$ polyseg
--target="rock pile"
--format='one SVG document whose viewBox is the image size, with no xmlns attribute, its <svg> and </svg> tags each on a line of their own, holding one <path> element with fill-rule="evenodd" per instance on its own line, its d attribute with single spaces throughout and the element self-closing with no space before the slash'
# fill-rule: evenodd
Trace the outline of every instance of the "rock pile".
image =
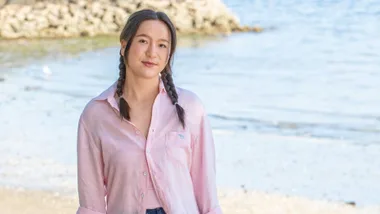
<svg viewBox="0 0 380 214">
<path fill-rule="evenodd" d="M 30 5 L 26 4 L 7 4 L 0 9 L 0 37 L 9 39 L 20 38 L 54 38 L 119 34 L 130 14 L 137 10 L 148 8 L 163 11 L 170 17 L 175 24 L 179 34 L 227 34 L 238 31 L 261 31 L 257 28 L 240 26 L 238 18 L 219 0 L 99 0 L 95 1 L 79 0 L 71 0 L 69 1 L 43 2 L 40 1 Z"/>
</svg>

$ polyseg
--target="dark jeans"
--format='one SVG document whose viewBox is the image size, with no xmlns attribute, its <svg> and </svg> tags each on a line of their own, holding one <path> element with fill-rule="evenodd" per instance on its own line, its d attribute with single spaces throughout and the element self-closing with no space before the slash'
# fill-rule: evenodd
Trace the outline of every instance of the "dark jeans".
<svg viewBox="0 0 380 214">
<path fill-rule="evenodd" d="M 164 208 L 157 208 L 153 209 L 148 209 L 146 210 L 146 214 L 166 214 L 164 210 L 162 209 Z"/>
</svg>

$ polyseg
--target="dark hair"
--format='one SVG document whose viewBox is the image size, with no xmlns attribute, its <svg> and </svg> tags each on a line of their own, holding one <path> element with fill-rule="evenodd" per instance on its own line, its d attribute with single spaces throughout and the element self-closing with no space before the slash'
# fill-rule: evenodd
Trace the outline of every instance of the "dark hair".
<svg viewBox="0 0 380 214">
<path fill-rule="evenodd" d="M 119 106 L 120 112 L 120 116 L 126 118 L 124 119 L 130 120 L 129 112 L 130 108 L 126 100 L 122 97 L 123 91 L 123 87 L 125 83 L 126 77 L 126 66 L 125 64 L 127 61 L 128 52 L 130 48 L 132 40 L 136 33 L 140 25 L 143 21 L 150 20 L 159 20 L 165 23 L 170 30 L 171 38 L 171 48 L 168 62 L 164 69 L 161 73 L 161 78 L 168 95 L 170 98 L 173 105 L 175 105 L 177 113 L 179 120 L 183 127 L 185 127 L 185 113 L 183 108 L 179 105 L 178 100 L 178 95 L 175 86 L 173 82 L 171 66 L 172 61 L 172 57 L 175 51 L 177 41 L 176 34 L 176 29 L 175 27 L 167 15 L 163 12 L 158 12 L 148 9 L 144 9 L 131 14 L 126 23 L 120 35 L 120 41 L 125 40 L 127 44 L 124 51 L 124 57 L 120 52 L 119 76 L 117 86 L 117 95 L 120 99 Z"/>
</svg>

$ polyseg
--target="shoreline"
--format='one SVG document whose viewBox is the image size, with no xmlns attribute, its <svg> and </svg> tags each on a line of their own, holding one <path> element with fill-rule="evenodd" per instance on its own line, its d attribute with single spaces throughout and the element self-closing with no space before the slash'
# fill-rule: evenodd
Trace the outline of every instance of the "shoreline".
<svg viewBox="0 0 380 214">
<path fill-rule="evenodd" d="M 2 69 L 7 69 L 21 67 L 29 63 L 47 58 L 51 58 L 54 60 L 64 57 L 76 57 L 86 53 L 119 46 L 118 36 L 113 36 L 109 35 L 103 36 L 98 35 L 93 37 L 76 37 L 59 39 L 55 38 L 21 38 L 5 40 L 0 40 L 0 52 L 2 52 L 2 56 L 0 59 L 0 74 Z M 177 48 L 182 48 L 191 47 L 195 45 L 201 45 L 214 42 L 226 38 L 222 35 L 178 35 Z"/>
<path fill-rule="evenodd" d="M 248 191 L 222 188 L 218 190 L 218 195 L 223 212 L 227 214 L 232 213 L 242 213 L 269 214 L 273 213 L 290 214 L 343 214 L 376 214 L 380 213 L 380 207 L 356 207 L 352 205 L 325 201 L 311 200 L 303 197 L 287 196 L 271 193 L 266 193 L 255 191 Z M 30 213 L 49 214 L 53 213 L 58 214 L 64 214 L 75 213 L 78 205 L 78 200 L 76 196 L 62 196 L 58 193 L 36 190 L 29 190 L 0 187 L 0 206 L 3 214 L 19 214 Z"/>
</svg>

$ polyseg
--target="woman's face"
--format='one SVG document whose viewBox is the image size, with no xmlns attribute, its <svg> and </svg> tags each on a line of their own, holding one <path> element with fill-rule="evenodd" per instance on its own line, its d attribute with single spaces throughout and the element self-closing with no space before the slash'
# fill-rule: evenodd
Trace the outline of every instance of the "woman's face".
<svg viewBox="0 0 380 214">
<path fill-rule="evenodd" d="M 156 20 L 148 20 L 142 22 L 137 31 L 132 41 L 127 58 L 127 62 L 126 65 L 128 74 L 130 72 L 134 76 L 141 78 L 156 78 L 159 74 L 165 67 L 168 62 L 170 52 L 171 40 L 170 36 L 170 32 L 167 26 L 162 21 Z M 127 43 L 124 39 L 121 43 L 122 47 L 122 53 L 124 53 L 124 49 Z"/>
</svg>

